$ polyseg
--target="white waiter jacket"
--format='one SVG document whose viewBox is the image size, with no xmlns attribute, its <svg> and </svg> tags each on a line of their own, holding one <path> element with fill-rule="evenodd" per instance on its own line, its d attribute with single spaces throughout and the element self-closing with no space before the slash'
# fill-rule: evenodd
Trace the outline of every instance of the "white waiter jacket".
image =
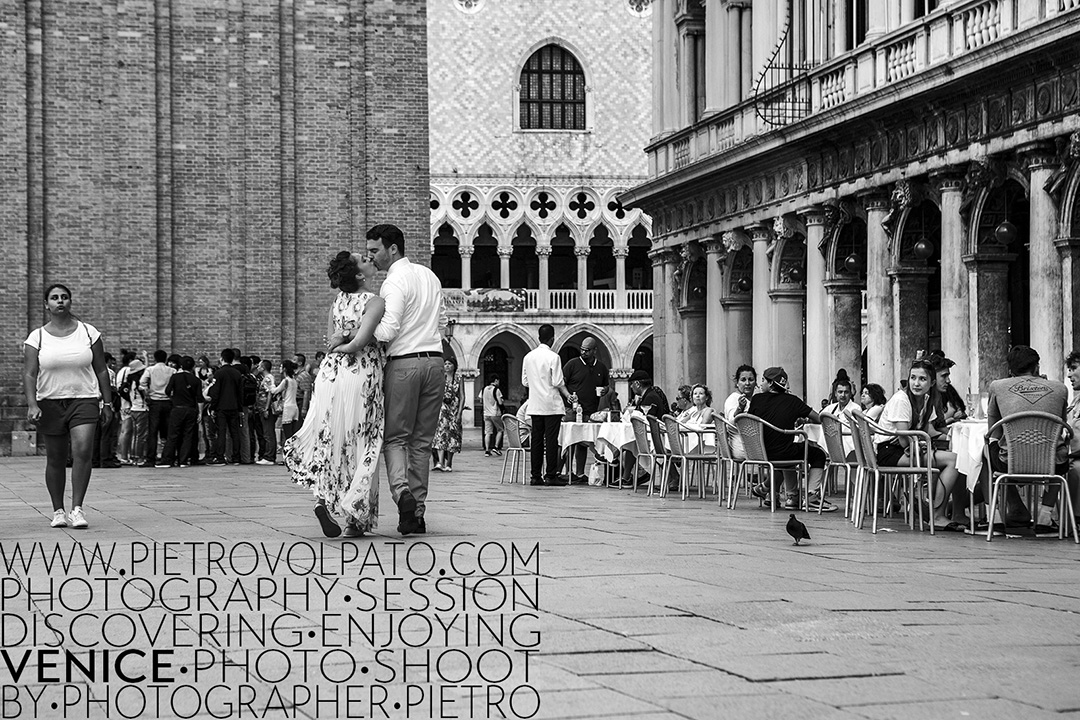
<svg viewBox="0 0 1080 720">
<path fill-rule="evenodd" d="M 522 376 L 522 384 L 529 388 L 529 414 L 537 416 L 546 415 L 564 415 L 565 409 L 561 394 L 556 388 L 564 384 L 561 358 L 548 345 L 541 343 L 537 348 L 529 352 L 523 359 Z"/>
</svg>

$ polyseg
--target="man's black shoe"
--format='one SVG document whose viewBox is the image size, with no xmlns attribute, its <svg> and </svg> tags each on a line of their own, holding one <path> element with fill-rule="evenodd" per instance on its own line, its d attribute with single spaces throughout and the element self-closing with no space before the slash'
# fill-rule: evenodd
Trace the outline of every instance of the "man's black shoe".
<svg viewBox="0 0 1080 720">
<path fill-rule="evenodd" d="M 417 520 L 415 512 L 417 505 L 416 501 L 410 491 L 405 490 L 400 496 L 397 502 L 399 514 L 399 522 L 397 528 L 398 532 L 405 536 L 416 532 L 417 526 Z"/>
<path fill-rule="evenodd" d="M 123 467 L 119 460 L 111 459 L 102 462 L 102 468 L 108 468 L 115 469 Z"/>
<path fill-rule="evenodd" d="M 532 486 L 544 486 L 545 482 L 541 479 L 532 479 L 529 484 Z"/>
<path fill-rule="evenodd" d="M 416 517 L 416 528 L 415 533 L 420 534 L 426 534 L 426 524 L 425 520 L 423 516 L 418 516 L 420 517 Z"/>
<path fill-rule="evenodd" d="M 143 468 L 155 468 L 156 464 L 155 462 L 146 461 L 138 465 L 138 467 Z"/>
<path fill-rule="evenodd" d="M 575 475 L 571 475 L 570 483 L 574 484 L 588 484 L 588 475 Z"/>
<path fill-rule="evenodd" d="M 566 486 L 570 483 L 566 476 L 557 476 L 553 478 L 546 478 L 543 483 L 548 486 Z"/>
</svg>

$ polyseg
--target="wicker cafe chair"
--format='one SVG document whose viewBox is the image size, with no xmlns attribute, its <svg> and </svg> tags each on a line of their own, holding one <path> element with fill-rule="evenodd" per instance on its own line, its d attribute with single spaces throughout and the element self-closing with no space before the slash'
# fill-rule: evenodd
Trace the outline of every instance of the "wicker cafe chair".
<svg viewBox="0 0 1080 720">
<path fill-rule="evenodd" d="M 828 463 L 825 470 L 826 480 L 831 473 L 839 474 L 842 469 L 844 476 L 844 503 L 845 517 L 848 517 L 850 496 L 853 471 L 857 471 L 858 465 L 847 460 L 847 455 L 843 444 L 844 426 L 841 420 L 832 414 L 822 412 L 819 417 L 825 441 L 828 458 Z"/>
<path fill-rule="evenodd" d="M 806 495 L 806 478 L 808 473 L 807 438 L 805 431 L 781 429 L 754 415 L 748 414 L 740 414 L 733 419 L 742 439 L 746 455 L 743 465 L 744 472 L 751 467 L 765 469 L 769 489 L 770 507 L 771 512 L 776 512 L 777 498 L 775 474 L 777 470 L 793 470 L 799 474 L 798 482 L 804 489 L 802 495 Z M 802 438 L 803 456 L 801 460 L 778 461 L 770 461 L 765 450 L 764 433 L 766 428 L 781 434 L 797 436 Z M 807 506 L 808 499 L 804 498 L 803 508 Z"/>
<path fill-rule="evenodd" d="M 517 467 L 520 463 L 520 475 L 522 484 L 527 484 L 526 471 L 526 463 L 527 455 L 521 441 L 519 422 L 516 416 L 511 414 L 506 414 L 502 416 L 504 427 L 504 435 L 507 443 L 500 483 L 505 482 L 507 465 L 510 461 L 510 483 L 513 484 Z"/>
<path fill-rule="evenodd" d="M 680 488 L 682 501 L 687 498 L 692 480 L 696 474 L 699 498 L 704 498 L 710 473 L 718 459 L 716 454 L 703 451 L 704 441 L 704 432 L 688 428 L 671 415 L 664 415 L 662 419 L 667 435 L 672 464 L 677 464 L 681 467 Z M 686 450 L 682 437 L 683 433 L 695 433 L 699 435 L 697 450 L 692 452 Z M 661 489 L 661 495 L 665 493 L 666 483 Z"/>
<path fill-rule="evenodd" d="M 646 421 L 648 422 L 653 448 L 654 465 L 663 465 L 662 473 L 657 466 L 651 476 L 649 495 L 653 494 L 653 487 L 658 480 L 661 484 L 658 494 L 662 497 L 666 496 L 668 475 L 670 471 L 671 459 L 671 453 L 664 440 L 664 429 L 659 419 L 651 415 L 646 415 Z"/>
<path fill-rule="evenodd" d="M 1045 412 L 1030 411 L 1010 415 L 997 422 L 988 430 L 984 449 L 986 466 L 990 470 L 991 488 L 987 542 L 993 538 L 993 521 L 1001 495 L 1007 485 L 1027 486 L 1031 495 L 1028 506 L 1033 506 L 1035 487 L 1058 485 L 1059 539 L 1064 539 L 1067 519 L 1075 542 L 1080 544 L 1068 483 L 1063 476 L 1055 474 L 1055 457 L 1058 444 L 1072 438 L 1072 430 L 1061 418 Z M 1003 473 L 994 472 L 989 459 L 993 446 L 990 442 L 991 435 L 999 428 L 1004 435 L 1007 449 L 1007 471 Z M 1032 513 L 1034 523 L 1037 516 Z"/>
<path fill-rule="evenodd" d="M 630 420 L 634 435 L 636 456 L 632 480 L 634 493 L 636 493 L 638 481 L 638 471 L 650 472 L 655 475 L 658 471 L 658 467 L 656 455 L 650 444 L 648 423 L 642 417 L 632 416 Z M 653 481 L 649 480 L 647 495 L 653 495 Z M 644 460 L 650 461 L 647 470 Z"/>
<path fill-rule="evenodd" d="M 874 454 L 876 450 L 872 442 L 868 447 L 864 447 L 862 436 L 854 419 L 851 426 L 854 450 L 856 457 L 856 465 L 849 516 L 848 514 L 847 498 L 845 498 L 845 517 L 858 526 L 867 509 L 865 499 L 860 502 L 860 491 L 862 475 L 868 468 L 868 464 L 866 458 L 868 454 Z"/>
<path fill-rule="evenodd" d="M 714 425 L 716 434 L 719 472 L 724 481 L 718 480 L 718 503 L 723 504 L 726 495 L 730 508 L 737 486 L 736 480 L 742 472 L 741 460 L 736 459 L 733 455 L 729 438 L 729 433 L 737 433 L 737 428 L 719 415 L 714 415 Z"/>
<path fill-rule="evenodd" d="M 939 471 L 932 466 L 933 452 L 928 434 L 921 431 L 888 431 L 875 424 L 858 409 L 852 413 L 862 443 L 864 466 L 856 496 L 856 507 L 860 507 L 867 500 L 868 484 L 872 478 L 874 491 L 871 510 L 872 516 L 872 533 L 877 533 L 877 516 L 882 476 L 896 476 L 907 479 L 907 490 L 910 503 L 908 509 L 909 526 L 914 528 L 914 504 L 918 505 L 920 531 L 927 520 L 924 516 L 920 490 L 924 480 L 929 502 L 933 502 L 935 479 Z M 882 467 L 878 465 L 874 433 L 881 436 L 897 438 L 904 437 L 911 439 L 913 465 L 909 466 Z M 924 442 L 929 454 L 926 467 L 922 467 L 919 439 Z M 933 517 L 929 519 L 930 534 L 934 534 Z M 857 519 L 856 526 L 862 528 L 862 514 Z"/>
</svg>

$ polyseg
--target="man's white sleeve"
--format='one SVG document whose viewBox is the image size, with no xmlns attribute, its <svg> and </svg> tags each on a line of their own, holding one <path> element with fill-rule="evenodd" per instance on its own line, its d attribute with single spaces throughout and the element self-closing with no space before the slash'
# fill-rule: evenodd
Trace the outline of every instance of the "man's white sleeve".
<svg viewBox="0 0 1080 720">
<path fill-rule="evenodd" d="M 380 292 L 385 304 L 384 315 L 374 333 L 375 339 L 384 342 L 389 342 L 396 338 L 400 332 L 405 305 L 405 295 L 402 288 L 388 277 L 384 282 Z"/>
</svg>

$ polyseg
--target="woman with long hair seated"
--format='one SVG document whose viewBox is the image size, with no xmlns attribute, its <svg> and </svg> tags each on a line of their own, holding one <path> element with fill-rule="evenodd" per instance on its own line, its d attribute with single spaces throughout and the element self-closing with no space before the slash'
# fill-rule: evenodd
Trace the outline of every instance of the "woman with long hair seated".
<svg viewBox="0 0 1080 720">
<path fill-rule="evenodd" d="M 906 386 L 895 393 L 886 404 L 878 420 L 881 427 L 890 431 L 920 430 L 928 433 L 932 440 L 938 433 L 935 427 L 937 396 L 935 367 L 926 359 L 917 359 L 910 365 Z M 946 514 L 946 500 L 952 493 L 958 478 L 955 453 L 928 448 L 918 448 L 922 466 L 929 462 L 940 471 L 932 495 L 932 521 L 936 530 L 963 532 L 963 523 L 950 521 Z M 912 438 L 879 436 L 877 448 L 877 460 L 880 466 L 914 467 L 913 459 L 915 455 Z"/>
</svg>

